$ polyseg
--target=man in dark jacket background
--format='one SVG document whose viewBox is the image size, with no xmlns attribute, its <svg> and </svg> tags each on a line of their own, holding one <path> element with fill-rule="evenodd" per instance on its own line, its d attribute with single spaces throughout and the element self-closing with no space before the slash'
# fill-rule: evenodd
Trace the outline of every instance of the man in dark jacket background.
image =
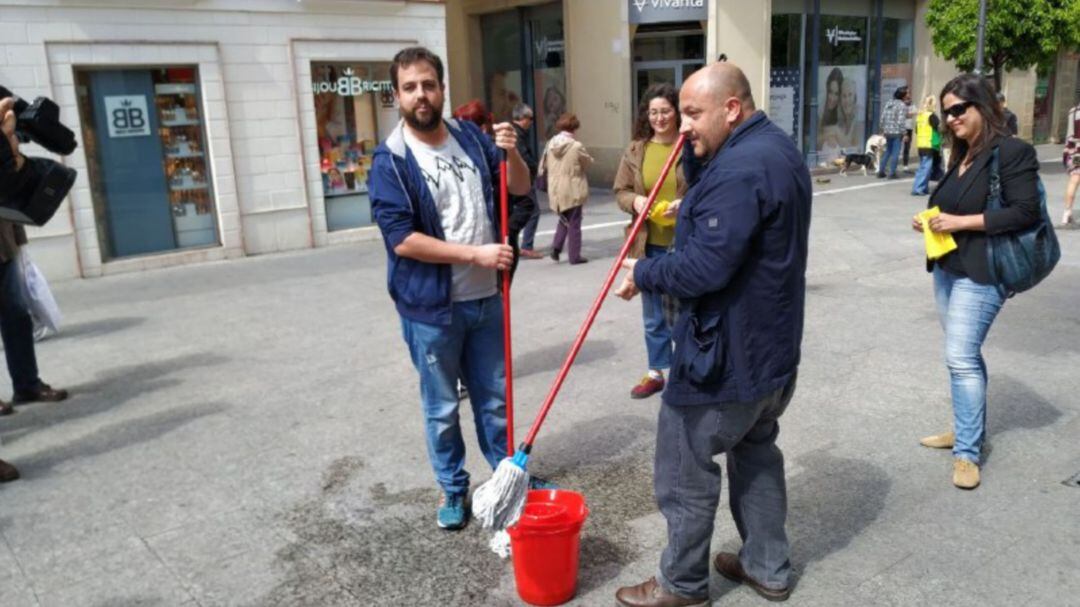
<svg viewBox="0 0 1080 607">
<path fill-rule="evenodd" d="M 624 606 L 677 607 L 708 604 L 710 538 L 721 489 L 721 469 L 712 457 L 726 453 L 732 513 L 744 545 L 738 554 L 719 553 L 714 563 L 723 576 L 747 585 L 770 600 L 785 600 L 790 594 L 790 549 L 785 530 L 786 488 L 782 454 L 776 444 L 778 421 L 794 393 L 803 327 L 806 265 L 812 192 L 808 169 L 790 138 L 757 110 L 745 75 L 732 63 L 716 63 L 692 75 L 680 92 L 681 129 L 702 165 L 679 210 L 674 252 L 665 257 L 626 261 L 630 272 L 616 293 L 628 300 L 640 290 L 672 294 L 680 299 L 681 309 L 674 331 L 674 359 L 658 422 L 654 482 L 657 504 L 667 521 L 668 539 L 656 578 L 619 590 L 615 598 Z"/>
<path fill-rule="evenodd" d="M 511 208 L 509 227 L 510 243 L 521 258 L 537 259 L 545 256 L 534 250 L 534 241 L 540 215 L 540 209 L 536 199 L 535 183 L 538 167 L 538 161 L 532 149 L 529 133 L 534 123 L 533 109 L 523 103 L 517 103 L 512 110 L 512 124 L 517 136 L 516 148 L 529 170 L 531 187 L 529 193 L 523 196 L 510 196 Z M 515 258 L 515 271 L 517 258 Z"/>
</svg>

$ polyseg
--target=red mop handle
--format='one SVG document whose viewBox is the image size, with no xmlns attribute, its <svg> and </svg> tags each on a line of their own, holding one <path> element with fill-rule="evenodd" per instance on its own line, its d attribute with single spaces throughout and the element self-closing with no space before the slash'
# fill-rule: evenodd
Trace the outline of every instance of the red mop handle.
<svg viewBox="0 0 1080 607">
<path fill-rule="evenodd" d="M 680 134 L 660 174 L 649 195 L 645 206 L 637 216 L 625 241 L 582 325 L 546 397 L 542 407 L 523 443 L 522 449 L 528 453 L 540 428 L 549 412 L 560 389 L 606 297 L 608 292 L 617 276 L 633 242 L 645 221 L 655 200 L 685 141 L 685 134 Z"/>
<path fill-rule="evenodd" d="M 505 396 L 506 404 L 507 446 L 508 456 L 513 456 L 514 452 L 513 391 L 513 372 L 511 342 L 510 283 L 511 273 L 509 268 L 501 272 L 504 345 L 504 357 L 506 392 Z M 500 186 L 501 242 L 509 245 L 509 219 L 508 172 L 507 152 L 504 148 L 501 152 L 500 169 Z"/>
</svg>

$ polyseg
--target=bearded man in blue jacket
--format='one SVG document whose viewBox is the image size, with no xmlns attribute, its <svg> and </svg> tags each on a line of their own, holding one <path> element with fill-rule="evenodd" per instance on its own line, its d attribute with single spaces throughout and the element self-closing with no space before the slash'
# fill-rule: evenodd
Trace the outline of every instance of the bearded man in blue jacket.
<svg viewBox="0 0 1080 607">
<path fill-rule="evenodd" d="M 462 529 L 468 521 L 469 474 L 464 467 L 465 450 L 459 423 L 457 383 L 460 376 L 468 390 L 476 422 L 479 446 L 492 469 L 507 455 L 505 379 L 501 299 L 497 287 L 497 271 L 508 271 L 514 258 L 510 245 L 498 242 L 499 214 L 494 198 L 499 178 L 500 147 L 508 156 L 508 191 L 521 196 L 530 192 L 530 172 L 516 149 L 516 134 L 510 122 L 494 125 L 494 143 L 472 123 L 443 118 L 445 86 L 442 59 L 424 47 L 410 47 L 399 52 L 393 59 L 389 75 L 403 120 L 375 151 L 368 182 L 373 214 L 383 236 L 388 258 L 388 288 L 400 316 L 403 336 L 420 377 L 420 389 L 429 458 L 443 494 L 435 519 L 441 529 Z"/>
<path fill-rule="evenodd" d="M 719 553 L 713 562 L 718 572 L 772 600 L 785 600 L 790 595 L 790 549 L 785 530 L 786 490 L 782 453 L 776 444 L 778 421 L 794 393 L 803 327 L 805 278 L 812 191 L 808 169 L 790 137 L 756 109 L 745 74 L 732 63 L 716 63 L 695 73 L 680 89 L 681 130 L 702 166 L 683 201 L 676 222 L 675 252 L 661 258 L 627 260 L 630 271 L 616 294 L 629 299 L 640 290 L 673 295 L 680 300 L 680 313 L 673 332 L 675 344 L 672 368 L 659 416 L 654 471 L 654 487 L 658 505 L 667 522 L 668 541 L 656 576 L 639 585 L 620 588 L 615 598 L 626 607 L 682 607 L 708 604 L 710 538 L 721 489 L 721 470 L 713 457 L 726 454 L 732 513 L 743 544 L 738 554 Z"/>
</svg>

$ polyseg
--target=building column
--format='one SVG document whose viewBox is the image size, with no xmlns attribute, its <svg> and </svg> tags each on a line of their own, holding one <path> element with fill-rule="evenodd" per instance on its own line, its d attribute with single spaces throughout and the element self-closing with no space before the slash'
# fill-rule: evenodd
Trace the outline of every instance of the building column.
<svg viewBox="0 0 1080 607">
<path fill-rule="evenodd" d="M 742 69 L 750 83 L 752 93 L 758 108 L 767 110 L 770 80 L 772 0 L 749 3 L 742 0 L 714 0 L 710 5 L 709 22 L 710 26 L 706 33 L 706 63 L 712 63 L 723 52 L 730 61 Z"/>
</svg>

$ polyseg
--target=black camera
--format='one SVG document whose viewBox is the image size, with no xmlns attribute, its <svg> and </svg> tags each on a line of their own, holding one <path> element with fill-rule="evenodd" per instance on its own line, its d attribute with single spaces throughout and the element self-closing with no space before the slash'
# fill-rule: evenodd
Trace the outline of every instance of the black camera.
<svg viewBox="0 0 1080 607">
<path fill-rule="evenodd" d="M 77 172 L 50 159 L 38 157 L 27 157 L 21 170 L 16 170 L 16 158 L 6 141 L 0 141 L 0 220 L 42 226 L 52 217 L 75 182 Z M 32 141 L 52 152 L 62 155 L 71 154 L 77 147 L 74 133 L 59 121 L 59 106 L 47 98 L 39 97 L 29 104 L 0 85 L 0 100 L 11 97 L 15 100 L 14 111 L 16 118 L 15 133 L 20 142 Z"/>
</svg>

